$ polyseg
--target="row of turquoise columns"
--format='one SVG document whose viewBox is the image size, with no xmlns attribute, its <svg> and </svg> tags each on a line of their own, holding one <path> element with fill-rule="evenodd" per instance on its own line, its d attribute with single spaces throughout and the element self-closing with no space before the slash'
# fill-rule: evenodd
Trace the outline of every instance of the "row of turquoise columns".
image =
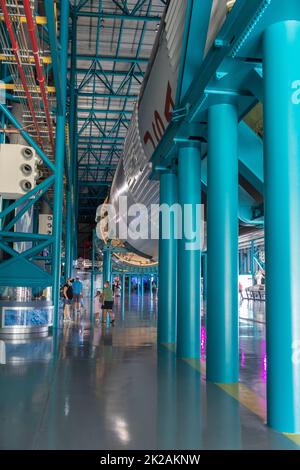
<svg viewBox="0 0 300 470">
<path fill-rule="evenodd" d="M 300 63 L 298 59 L 300 43 L 300 21 L 291 20 L 271 25 L 264 34 L 263 48 L 264 94 L 264 142 L 266 285 L 267 373 L 267 423 L 280 432 L 300 433 L 300 292 L 298 283 L 300 278 L 300 187 L 299 183 L 300 165 L 300 104 L 298 87 L 292 85 L 300 78 Z M 207 380 L 220 383 L 235 383 L 239 379 L 238 326 L 238 170 L 237 108 L 233 102 L 213 105 L 208 111 L 208 185 L 207 220 L 208 224 L 207 281 Z M 169 269 L 171 247 L 176 251 L 174 239 L 159 240 L 160 280 L 158 331 L 158 343 L 174 342 L 174 326 L 176 322 L 176 297 L 177 301 L 177 356 L 184 358 L 199 358 L 200 318 L 200 253 L 196 251 L 189 252 L 185 246 L 188 241 L 184 232 L 182 239 L 178 241 L 177 292 L 174 271 Z M 201 163 L 199 147 L 191 145 L 179 148 L 178 171 L 178 201 L 181 206 L 184 220 L 186 212 L 183 204 L 191 204 L 186 223 L 200 200 Z M 168 181 L 163 174 L 160 179 L 161 202 L 176 203 L 176 195 L 172 200 L 166 196 Z M 170 297 L 175 307 L 168 310 Z M 190 225 L 195 224 L 191 216 Z"/>
<path fill-rule="evenodd" d="M 160 204 L 169 206 L 169 216 L 163 220 L 164 211 L 160 210 L 159 265 L 159 275 L 160 285 L 158 303 L 158 344 L 177 343 L 177 356 L 183 358 L 200 358 L 200 308 L 201 252 L 200 248 L 201 198 L 201 144 L 197 140 L 180 144 L 178 159 L 178 168 L 177 175 L 173 172 L 163 171 L 160 176 Z M 180 219 L 179 221 L 177 209 L 181 209 Z M 168 223 L 168 230 L 165 229 Z"/>
<path fill-rule="evenodd" d="M 63 186 L 65 148 L 65 133 L 66 111 L 67 65 L 68 59 L 68 32 L 69 10 L 69 2 L 61 1 L 60 32 L 60 44 L 61 46 L 60 61 L 62 108 L 61 113 L 57 115 L 56 124 L 55 164 L 54 202 L 53 206 L 53 236 L 54 240 L 53 249 L 53 294 L 54 316 L 54 328 L 57 328 L 59 323 L 59 303 L 61 275 L 61 251 L 62 229 Z"/>
</svg>

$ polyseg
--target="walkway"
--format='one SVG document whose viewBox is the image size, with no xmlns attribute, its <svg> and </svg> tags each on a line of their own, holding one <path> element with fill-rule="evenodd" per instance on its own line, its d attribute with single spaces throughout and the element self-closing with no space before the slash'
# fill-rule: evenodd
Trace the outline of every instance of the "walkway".
<svg viewBox="0 0 300 470">
<path fill-rule="evenodd" d="M 246 400 L 242 406 L 236 398 L 236 390 L 206 383 L 203 376 L 205 364 L 176 361 L 174 353 L 165 347 L 156 355 L 156 322 L 157 298 L 144 295 L 143 301 L 133 294 L 122 315 L 121 300 L 117 304 L 117 321 L 115 327 L 96 327 L 92 331 L 86 319 L 78 326 L 65 326 L 55 342 L 52 338 L 41 339 L 18 345 L 6 344 L 7 365 L 0 365 L 0 449 L 227 449 L 300 449 L 290 439 L 267 428 L 259 415 L 264 412 L 265 374 L 264 325 L 243 320 L 240 325 L 241 371 L 242 392 L 239 400 Z M 201 332 L 203 353 L 205 348 L 205 328 Z M 198 371 L 202 367 L 202 377 Z"/>
</svg>

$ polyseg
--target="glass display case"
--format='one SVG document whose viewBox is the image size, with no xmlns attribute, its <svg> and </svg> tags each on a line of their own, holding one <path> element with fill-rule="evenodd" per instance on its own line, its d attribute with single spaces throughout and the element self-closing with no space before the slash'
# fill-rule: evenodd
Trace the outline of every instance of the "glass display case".
<svg viewBox="0 0 300 470">
<path fill-rule="evenodd" d="M 0 295 L 0 336 L 20 337 L 20 335 L 38 334 L 47 334 L 49 328 L 53 323 L 53 306 L 51 298 L 51 288 L 43 289 L 18 287 L 16 288 L 6 288 Z"/>
</svg>

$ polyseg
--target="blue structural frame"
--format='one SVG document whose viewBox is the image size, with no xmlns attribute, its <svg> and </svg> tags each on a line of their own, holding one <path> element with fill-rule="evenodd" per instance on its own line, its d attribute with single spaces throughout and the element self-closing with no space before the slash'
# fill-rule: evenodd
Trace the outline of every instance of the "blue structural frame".
<svg viewBox="0 0 300 470">
<path fill-rule="evenodd" d="M 0 104 L 1 117 L 14 126 L 29 145 L 34 148 L 37 154 L 48 168 L 50 175 L 28 193 L 15 201 L 11 201 L 2 206 L 0 217 L 1 221 L 0 244 L 1 249 L 11 257 L 7 260 L 0 263 L 0 284 L 4 286 L 18 286 L 43 288 L 47 286 L 52 286 L 52 290 L 54 309 L 54 327 L 58 326 L 59 297 L 61 277 L 61 257 L 63 206 L 63 186 L 64 164 L 67 153 L 65 143 L 66 88 L 67 76 L 69 2 L 60 1 L 60 40 L 58 44 L 55 22 L 54 5 L 53 0 L 45 2 L 47 21 L 47 30 L 51 52 L 53 72 L 56 90 L 56 141 L 54 161 L 50 160 L 23 127 L 11 113 L 6 104 Z M 37 220 L 35 221 L 32 233 L 21 233 L 16 231 L 12 232 L 15 224 L 24 214 L 34 206 L 35 220 L 38 210 L 37 206 L 42 199 L 48 200 L 47 191 L 54 186 L 53 211 L 53 235 L 39 235 Z M 13 248 L 13 242 L 26 241 L 30 242 L 29 248 L 20 253 Z M 68 239 L 69 234 L 68 229 L 64 238 Z M 5 99 L 9 100 L 11 96 L 7 95 Z M 40 261 L 38 266 L 35 262 Z"/>
<path fill-rule="evenodd" d="M 123 134 L 128 128 L 132 111 L 131 102 L 139 97 L 133 89 L 136 83 L 141 84 L 144 74 L 141 65 L 148 63 L 148 58 L 140 56 L 147 32 L 147 25 L 160 22 L 160 16 L 151 14 L 152 6 L 152 1 L 148 1 L 145 9 L 145 1 L 137 0 L 134 5 L 124 2 L 115 2 L 116 12 L 108 14 L 103 7 L 103 2 L 99 0 L 97 11 L 87 11 L 86 2 L 77 1 L 71 8 L 72 28 L 72 38 L 70 78 L 71 82 L 70 93 L 70 119 L 76 119 L 79 125 L 76 141 L 76 146 L 72 144 L 74 136 L 71 140 L 71 153 L 77 150 L 79 156 L 77 169 L 78 181 L 78 186 L 75 192 L 77 199 L 75 210 L 78 218 L 93 221 L 96 208 L 105 198 L 112 181 L 115 168 L 115 163 L 121 156 L 124 140 Z M 81 17 L 88 18 L 93 18 L 97 25 L 95 29 L 96 37 L 94 55 L 79 54 L 76 49 L 77 24 Z M 103 23 L 106 19 L 118 21 L 118 37 L 115 56 L 106 56 L 101 50 L 101 38 Z M 120 53 L 124 30 L 129 21 L 141 24 L 135 57 L 126 57 Z M 89 109 L 76 107 L 75 97 L 91 97 L 91 105 Z M 102 109 L 95 103 L 98 97 L 108 98 L 107 105 Z M 114 100 L 122 101 L 118 111 L 118 117 L 111 118 L 111 113 L 116 114 Z M 87 68 L 77 67 L 77 61 L 83 59 L 88 62 Z M 127 70 L 123 71 L 118 70 L 116 66 L 120 62 L 128 64 Z M 105 68 L 105 61 L 114 62 L 111 71 Z M 82 191 L 83 187 L 88 187 L 88 196 Z M 102 92 L 96 90 L 100 83 L 102 87 Z M 69 129 L 78 128 L 73 122 Z M 117 85 L 116 77 L 121 79 Z M 86 91 L 92 84 L 92 90 Z"/>
</svg>

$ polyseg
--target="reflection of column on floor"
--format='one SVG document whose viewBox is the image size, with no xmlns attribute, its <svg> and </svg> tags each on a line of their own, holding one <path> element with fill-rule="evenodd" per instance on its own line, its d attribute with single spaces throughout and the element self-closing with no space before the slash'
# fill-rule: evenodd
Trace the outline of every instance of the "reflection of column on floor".
<svg viewBox="0 0 300 470">
<path fill-rule="evenodd" d="M 176 402 L 177 404 L 177 423 L 176 427 L 177 431 L 177 439 L 176 444 L 178 449 L 190 448 L 196 449 L 203 448 L 202 436 L 203 430 L 202 401 L 203 399 L 201 387 L 201 377 L 198 371 L 182 361 L 178 361 L 176 370 L 177 396 Z"/>
<path fill-rule="evenodd" d="M 162 346 L 158 347 L 157 366 L 157 440 L 160 449 L 173 449 L 176 441 L 176 415 L 177 411 L 176 394 L 176 355 Z"/>
<path fill-rule="evenodd" d="M 240 407 L 239 403 L 214 384 L 207 382 L 206 385 L 206 415 L 204 439 L 204 447 L 210 449 L 220 449 L 220 444 L 222 441 L 222 449 L 238 449 L 242 448 L 240 413 Z"/>
<path fill-rule="evenodd" d="M 122 274 L 122 286 L 121 293 L 122 297 L 121 298 L 122 303 L 121 310 L 122 320 L 124 320 L 125 316 L 125 297 L 126 293 L 125 290 L 126 282 L 126 278 L 125 274 Z"/>
</svg>

